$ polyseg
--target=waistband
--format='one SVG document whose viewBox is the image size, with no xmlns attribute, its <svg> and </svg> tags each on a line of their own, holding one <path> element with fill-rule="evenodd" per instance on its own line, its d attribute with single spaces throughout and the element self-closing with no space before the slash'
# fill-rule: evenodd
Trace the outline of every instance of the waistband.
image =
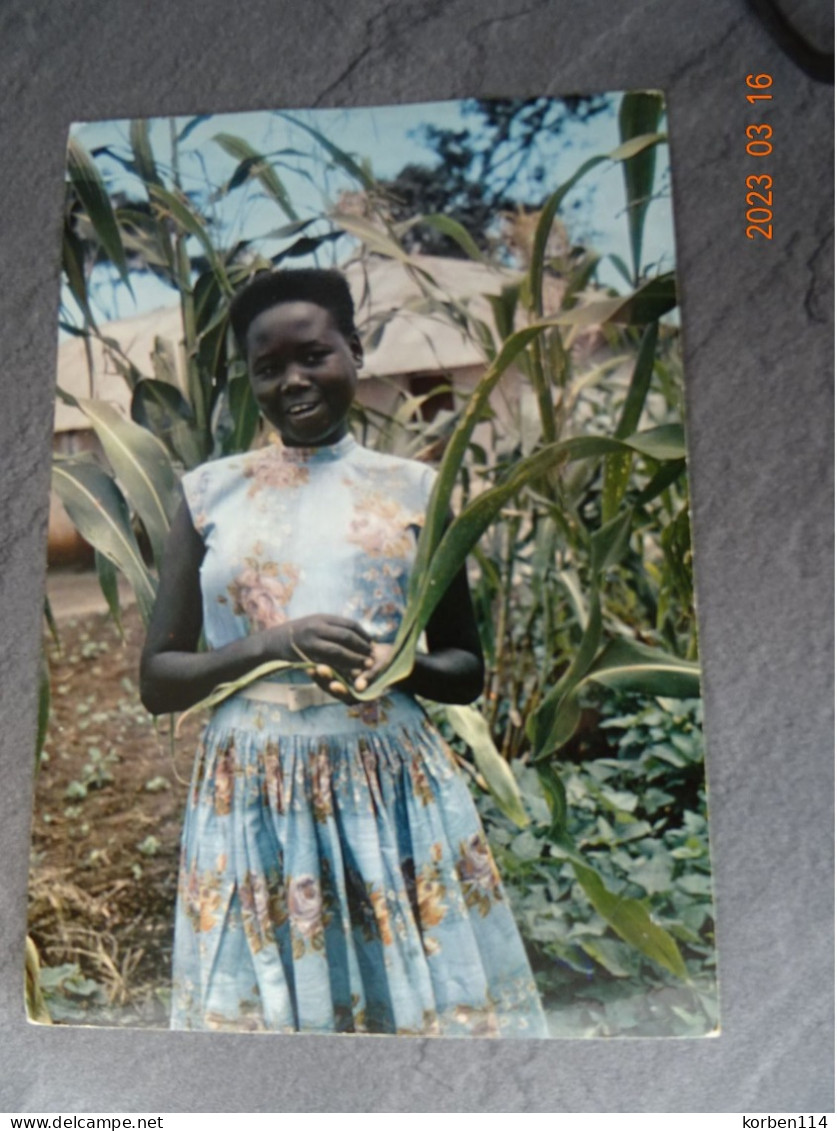
<svg viewBox="0 0 837 1131">
<path fill-rule="evenodd" d="M 245 699 L 282 706 L 292 712 L 304 710 L 313 707 L 338 705 L 341 701 L 313 683 L 280 683 L 267 680 L 258 680 L 248 686 L 239 693 Z"/>
</svg>

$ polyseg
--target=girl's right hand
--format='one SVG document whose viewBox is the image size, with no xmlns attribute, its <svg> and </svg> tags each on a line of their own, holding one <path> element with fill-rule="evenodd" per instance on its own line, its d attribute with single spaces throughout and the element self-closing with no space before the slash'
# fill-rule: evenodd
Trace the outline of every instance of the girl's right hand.
<svg viewBox="0 0 837 1131">
<path fill-rule="evenodd" d="M 350 683 L 373 662 L 372 641 L 367 632 L 355 621 L 342 617 L 324 614 L 303 617 L 262 632 L 260 642 L 264 660 L 310 661 L 314 666 L 327 667 Z M 324 671 L 314 673 L 318 682 L 328 679 Z"/>
</svg>

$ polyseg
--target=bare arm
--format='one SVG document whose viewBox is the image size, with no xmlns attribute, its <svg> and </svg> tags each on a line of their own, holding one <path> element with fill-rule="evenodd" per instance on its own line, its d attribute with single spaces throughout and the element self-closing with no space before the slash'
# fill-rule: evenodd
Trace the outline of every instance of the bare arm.
<svg viewBox="0 0 837 1131">
<path fill-rule="evenodd" d="M 304 617 L 245 637 L 217 649 L 200 653 L 196 652 L 202 625 L 202 603 L 199 573 L 206 547 L 194 527 L 188 508 L 184 502 L 174 518 L 164 554 L 157 597 L 141 659 L 140 692 L 145 707 L 154 714 L 185 710 L 209 695 L 218 684 L 239 678 L 258 665 L 273 660 L 298 661 L 304 656 L 316 663 L 328 664 L 348 678 L 353 678 L 371 658 L 371 641 L 361 627 L 347 618 L 327 616 Z"/>
<path fill-rule="evenodd" d="M 199 572 L 205 549 L 202 539 L 195 529 L 187 505 L 182 503 L 172 523 L 161 566 L 159 587 L 147 634 L 140 667 L 140 693 L 144 706 L 154 714 L 183 710 L 204 698 L 218 683 L 239 677 L 257 663 L 251 637 L 238 641 L 220 650 L 201 653 L 196 652 L 202 626 L 202 603 Z"/>
<path fill-rule="evenodd" d="M 462 704 L 471 702 L 482 693 L 484 678 L 484 666 L 481 646 L 464 566 L 437 606 L 426 628 L 428 654 L 417 653 L 412 673 L 397 686 L 412 693 L 442 703 Z"/>
</svg>

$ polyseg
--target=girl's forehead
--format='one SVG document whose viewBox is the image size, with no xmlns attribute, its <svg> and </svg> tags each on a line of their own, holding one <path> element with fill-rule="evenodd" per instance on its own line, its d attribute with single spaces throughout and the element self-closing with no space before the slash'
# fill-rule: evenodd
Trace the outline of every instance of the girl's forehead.
<svg viewBox="0 0 837 1131">
<path fill-rule="evenodd" d="M 306 301 L 283 301 L 265 309 L 253 318 L 247 333 L 248 343 L 252 346 L 279 338 L 291 340 L 306 339 L 339 332 L 332 313 L 329 309 L 314 302 Z"/>
</svg>

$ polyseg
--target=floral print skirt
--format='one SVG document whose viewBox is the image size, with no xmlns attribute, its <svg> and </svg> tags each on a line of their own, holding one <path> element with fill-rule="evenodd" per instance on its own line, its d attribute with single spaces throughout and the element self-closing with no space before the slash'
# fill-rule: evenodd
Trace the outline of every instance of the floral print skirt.
<svg viewBox="0 0 837 1131">
<path fill-rule="evenodd" d="M 200 743 L 184 826 L 174 945 L 172 1029 L 385 1033 L 453 1036 L 546 1037 L 545 1021 L 528 962 L 469 792 L 440 736 L 412 697 L 397 693 L 371 704 L 321 706 L 295 712 L 236 696 L 217 709 Z"/>
</svg>

